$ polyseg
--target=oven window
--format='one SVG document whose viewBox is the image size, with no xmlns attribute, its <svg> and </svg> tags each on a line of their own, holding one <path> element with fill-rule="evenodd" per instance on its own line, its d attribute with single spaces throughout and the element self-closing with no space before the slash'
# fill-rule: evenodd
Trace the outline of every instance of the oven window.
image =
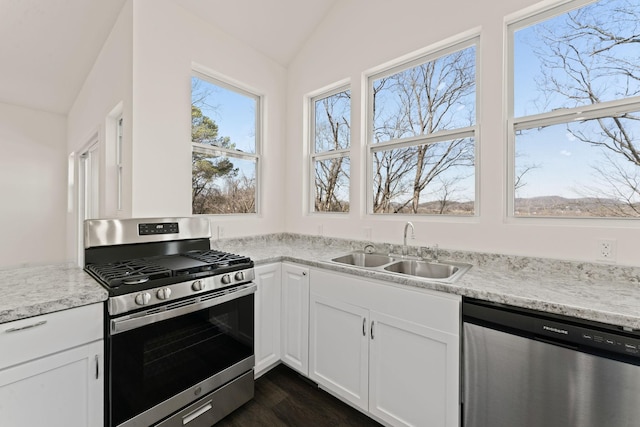
<svg viewBox="0 0 640 427">
<path fill-rule="evenodd" d="M 216 306 L 148 325 L 110 337 L 111 343 L 110 349 L 111 361 L 110 371 L 111 383 L 111 425 L 118 425 L 204 380 L 253 355 L 254 323 L 254 296 L 251 294 Z"/>
</svg>

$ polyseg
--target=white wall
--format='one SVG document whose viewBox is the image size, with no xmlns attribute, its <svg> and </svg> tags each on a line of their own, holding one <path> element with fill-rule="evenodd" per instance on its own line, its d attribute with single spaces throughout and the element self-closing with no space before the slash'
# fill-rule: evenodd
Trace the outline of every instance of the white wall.
<svg viewBox="0 0 640 427">
<path fill-rule="evenodd" d="M 487 3 L 474 0 L 461 0 L 454 2 L 428 2 L 421 0 L 340 0 L 289 66 L 287 97 L 287 176 L 284 189 L 288 193 L 286 231 L 318 235 L 320 225 L 324 235 L 362 239 L 366 237 L 365 227 L 372 227 L 372 240 L 400 243 L 405 222 L 410 219 L 416 226 L 416 244 L 429 245 L 436 243 L 445 248 L 591 261 L 596 259 L 596 240 L 602 238 L 617 239 L 619 264 L 640 265 L 640 252 L 636 246 L 640 238 L 640 229 L 636 221 L 623 223 L 612 221 L 575 220 L 515 221 L 506 217 L 506 135 L 502 104 L 503 96 L 503 76 L 504 17 L 534 4 L 534 0 L 500 0 Z M 361 120 L 362 76 L 367 70 L 477 27 L 481 29 L 478 108 L 480 112 L 480 216 L 470 219 L 456 219 L 400 216 L 384 217 L 366 215 L 363 192 L 365 143 Z M 304 145 L 303 108 L 305 95 L 343 79 L 351 79 L 352 104 L 351 213 L 343 216 L 305 213 L 305 200 L 303 196 L 308 184 L 305 167 L 307 156 Z"/>
<path fill-rule="evenodd" d="M 284 162 L 280 154 L 284 151 L 285 69 L 258 52 L 212 27 L 168 0 L 136 0 L 134 4 L 133 65 L 133 200 L 132 213 L 134 217 L 175 216 L 191 216 L 191 174 L 190 117 L 192 64 L 196 63 L 220 75 L 229 77 L 264 97 L 265 121 L 263 155 L 261 215 L 211 217 L 214 233 L 218 225 L 222 226 L 226 237 L 278 232 L 283 230 L 284 196 L 282 189 Z"/>
<path fill-rule="evenodd" d="M 133 1 L 129 0 L 124 5 L 113 28 L 108 37 L 68 114 L 68 141 L 67 152 L 79 155 L 83 150 L 93 135 L 97 134 L 100 142 L 100 163 L 101 170 L 99 206 L 99 216 L 103 218 L 131 217 L 131 145 L 132 119 L 131 115 L 132 83 L 132 68 L 133 64 L 132 49 Z M 119 106 L 122 111 L 124 125 L 123 146 L 123 182 L 122 210 L 118 211 L 115 139 L 112 134 L 114 129 L 108 129 L 108 115 Z M 78 239 L 78 228 L 77 205 L 67 217 L 69 258 L 74 260 Z M 76 175 L 76 195 L 78 180 Z"/>
<path fill-rule="evenodd" d="M 3 225 L 0 243 L 0 266 L 13 266 L 25 263 L 34 263 L 60 262 L 66 260 L 66 204 L 67 200 L 66 185 L 66 118 L 61 115 L 0 103 L 0 145 L 2 152 L 0 159 L 0 221 Z"/>
</svg>

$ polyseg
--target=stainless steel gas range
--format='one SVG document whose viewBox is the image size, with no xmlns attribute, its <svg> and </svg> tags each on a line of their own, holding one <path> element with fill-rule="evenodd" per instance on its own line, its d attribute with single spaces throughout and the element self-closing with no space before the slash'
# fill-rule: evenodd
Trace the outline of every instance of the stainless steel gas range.
<svg viewBox="0 0 640 427">
<path fill-rule="evenodd" d="M 105 312 L 106 395 L 105 412 L 105 427 L 174 426 L 208 427 L 252 398 L 254 391 L 254 295 L 255 291 L 253 263 L 249 257 L 209 249 L 211 234 L 208 218 L 156 218 L 152 219 L 91 220 L 85 221 L 85 270 L 106 288 L 109 294 Z"/>
</svg>

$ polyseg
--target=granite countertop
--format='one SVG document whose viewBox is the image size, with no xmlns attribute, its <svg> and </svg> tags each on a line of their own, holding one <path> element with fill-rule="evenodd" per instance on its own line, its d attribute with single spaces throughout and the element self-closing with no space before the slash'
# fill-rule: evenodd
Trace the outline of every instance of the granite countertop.
<svg viewBox="0 0 640 427">
<path fill-rule="evenodd" d="M 99 283 L 75 264 L 50 264 L 48 265 L 32 265 L 10 268 L 0 268 L 0 323 L 2 323 L 104 301 L 108 298 L 107 292 Z"/>
<path fill-rule="evenodd" d="M 256 265 L 287 261 L 382 281 L 396 285 L 433 290 L 554 313 L 636 329 L 640 329 L 640 267 L 632 267 L 458 251 L 440 250 L 440 259 L 469 263 L 474 266 L 455 283 L 430 282 L 424 279 L 335 263 L 331 259 L 354 250 L 362 249 L 367 242 L 282 233 L 271 235 L 213 241 L 211 247 L 252 257 Z M 70 263 L 0 269 L 0 323 L 104 301 L 108 298 L 106 290 L 79 267 Z M 388 250 L 386 245 L 376 243 L 376 252 Z"/>
<path fill-rule="evenodd" d="M 640 330 L 640 267 L 632 267 L 559 260 L 456 251 L 440 250 L 440 259 L 469 263 L 474 266 L 455 283 L 430 282 L 424 279 L 335 263 L 331 259 L 354 250 L 361 250 L 367 242 L 286 234 L 240 239 L 229 239 L 212 242 L 213 247 L 250 256 L 257 265 L 281 261 L 288 261 L 401 285 L 439 291 L 553 313 L 561 314 Z M 381 244 L 375 244 L 377 252 L 384 252 L 388 246 Z"/>
</svg>

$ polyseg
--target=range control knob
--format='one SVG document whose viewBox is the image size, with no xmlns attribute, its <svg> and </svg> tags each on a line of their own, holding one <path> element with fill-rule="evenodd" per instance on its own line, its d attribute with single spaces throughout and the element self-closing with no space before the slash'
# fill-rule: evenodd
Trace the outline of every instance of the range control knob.
<svg viewBox="0 0 640 427">
<path fill-rule="evenodd" d="M 244 280 L 245 276 L 244 277 L 244 272 L 240 271 L 235 274 L 235 276 L 234 276 L 236 281 L 240 281 Z"/>
<path fill-rule="evenodd" d="M 191 287 L 193 291 L 202 291 L 204 288 L 204 283 L 200 280 L 198 280 L 193 282 Z"/>
<path fill-rule="evenodd" d="M 226 274 L 222 276 L 221 281 L 224 284 L 230 284 L 231 282 L 231 278 L 229 274 Z"/>
<path fill-rule="evenodd" d="M 151 294 L 147 292 L 143 292 L 136 295 L 134 300 L 137 305 L 144 305 L 148 304 L 151 298 Z"/>
<path fill-rule="evenodd" d="M 171 294 L 171 289 L 169 288 L 162 288 L 157 291 L 156 295 L 158 299 L 163 300 L 169 299 L 169 298 Z"/>
</svg>

